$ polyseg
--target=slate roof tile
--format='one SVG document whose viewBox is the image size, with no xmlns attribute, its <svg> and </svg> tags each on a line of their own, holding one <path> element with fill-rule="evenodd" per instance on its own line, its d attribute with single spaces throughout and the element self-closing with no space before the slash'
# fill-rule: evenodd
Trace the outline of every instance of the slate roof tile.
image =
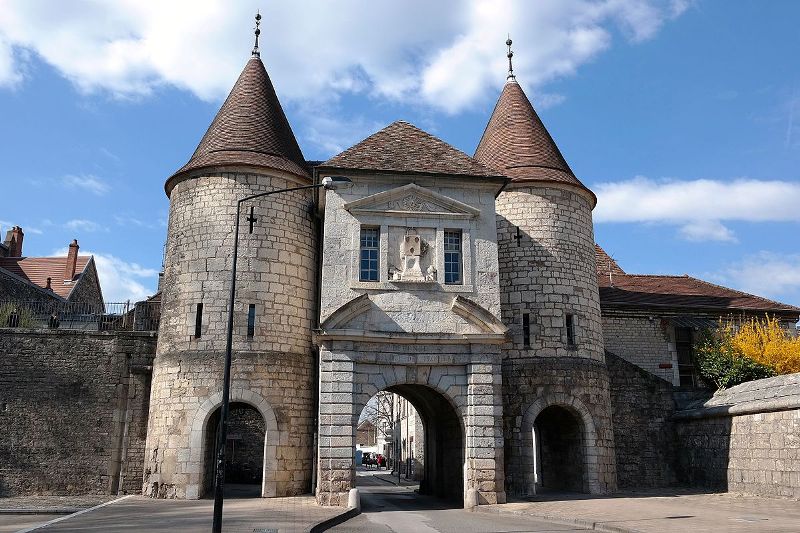
<svg viewBox="0 0 800 533">
<path fill-rule="evenodd" d="M 512 183 L 537 182 L 550 182 L 565 183 L 579 187 L 590 193 L 594 199 L 594 194 L 577 179 L 522 89 L 515 80 L 509 80 L 505 85 L 474 155 L 478 161 L 512 178 Z"/>
<path fill-rule="evenodd" d="M 189 161 L 167 180 L 165 187 L 168 195 L 179 178 L 190 171 L 202 168 L 232 165 L 245 165 L 280 170 L 305 178 L 310 177 L 304 158 L 263 64 L 259 58 L 253 57 L 247 63 L 230 93 L 203 137 Z"/>
<path fill-rule="evenodd" d="M 329 168 L 425 174 L 450 175 L 464 175 L 482 177 L 502 177 L 503 174 L 487 167 L 449 144 L 405 121 L 396 121 L 339 154 L 321 164 L 319 168 Z"/>
</svg>

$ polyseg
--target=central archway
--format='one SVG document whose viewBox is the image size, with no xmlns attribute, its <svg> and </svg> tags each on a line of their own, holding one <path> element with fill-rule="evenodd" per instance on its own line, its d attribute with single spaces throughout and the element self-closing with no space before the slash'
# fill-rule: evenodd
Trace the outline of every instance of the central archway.
<svg viewBox="0 0 800 533">
<path fill-rule="evenodd" d="M 400 402 L 392 402 L 393 407 L 391 415 L 385 412 L 380 414 L 381 420 L 372 421 L 378 425 L 385 425 L 376 433 L 386 432 L 394 443 L 385 448 L 389 456 L 388 469 L 396 475 L 398 467 L 404 478 L 419 481 L 419 494 L 431 495 L 448 500 L 456 506 L 461 506 L 463 502 L 464 430 L 462 421 L 453 405 L 442 394 L 430 387 L 416 384 L 402 384 L 389 387 L 377 394 L 389 393 L 398 395 L 412 405 L 421 423 L 421 431 L 404 432 L 400 418 L 408 415 L 400 412 Z M 419 447 L 411 439 L 415 438 L 424 440 Z M 365 404 L 364 411 L 369 410 Z M 375 401 L 376 395 L 370 400 Z"/>
</svg>

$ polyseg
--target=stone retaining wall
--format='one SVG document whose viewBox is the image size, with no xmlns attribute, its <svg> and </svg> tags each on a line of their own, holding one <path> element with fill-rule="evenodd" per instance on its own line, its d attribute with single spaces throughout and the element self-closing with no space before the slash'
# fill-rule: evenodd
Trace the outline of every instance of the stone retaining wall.
<svg viewBox="0 0 800 533">
<path fill-rule="evenodd" d="M 609 371 L 617 476 L 619 489 L 637 489 L 669 486 L 676 482 L 674 468 L 675 452 L 673 415 L 675 411 L 672 384 L 607 351 L 606 358 Z"/>
<path fill-rule="evenodd" d="M 676 429 L 678 449 L 678 476 L 680 481 L 692 485 L 770 497 L 784 497 L 800 499 L 800 373 L 749 382 L 718 393 L 713 398 L 694 409 L 681 411 L 676 414 Z"/>
<path fill-rule="evenodd" d="M 113 494 L 140 491 L 149 393 L 149 370 L 155 350 L 156 336 L 148 333 L 128 332 L 37 331 L 0 328 L 0 496 L 39 494 L 77 495 L 82 494 Z"/>
</svg>

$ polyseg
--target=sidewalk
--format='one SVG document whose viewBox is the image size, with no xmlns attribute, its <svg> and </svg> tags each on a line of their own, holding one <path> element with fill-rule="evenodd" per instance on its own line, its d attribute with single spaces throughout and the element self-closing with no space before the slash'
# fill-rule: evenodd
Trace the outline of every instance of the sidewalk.
<svg viewBox="0 0 800 533">
<path fill-rule="evenodd" d="M 769 499 L 726 493 L 699 494 L 680 491 L 649 492 L 621 493 L 605 497 L 577 494 L 545 496 L 533 501 L 516 501 L 500 505 L 479 506 L 477 510 L 481 512 L 523 515 L 568 523 L 600 531 L 619 533 L 720 532 L 743 532 L 797 533 L 800 529 L 800 501 Z"/>
<path fill-rule="evenodd" d="M 83 514 L 68 515 L 59 517 L 51 515 L 45 517 L 41 515 L 25 517 L 17 514 L 0 515 L 0 531 L 13 531 L 12 525 L 41 526 L 51 520 L 61 520 L 43 528 L 48 532 L 88 532 L 107 533 L 114 532 L 191 533 L 210 530 L 213 511 L 213 500 L 160 500 L 137 496 L 130 496 L 100 508 L 91 509 Z M 251 533 L 255 531 L 308 532 L 312 527 L 347 511 L 344 507 L 319 507 L 311 495 L 294 497 L 274 498 L 246 498 L 225 500 L 223 528 L 226 533 L 231 532 Z"/>
</svg>

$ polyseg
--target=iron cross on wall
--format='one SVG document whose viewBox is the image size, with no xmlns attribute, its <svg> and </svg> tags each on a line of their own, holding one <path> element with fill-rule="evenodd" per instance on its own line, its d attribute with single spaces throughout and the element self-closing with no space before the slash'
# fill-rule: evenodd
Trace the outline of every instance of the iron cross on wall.
<svg viewBox="0 0 800 533">
<path fill-rule="evenodd" d="M 254 208 L 255 207 L 251 206 L 249 215 L 246 219 L 249 223 L 249 233 L 252 234 L 253 232 L 254 224 L 258 219 L 254 215 Z"/>
</svg>

